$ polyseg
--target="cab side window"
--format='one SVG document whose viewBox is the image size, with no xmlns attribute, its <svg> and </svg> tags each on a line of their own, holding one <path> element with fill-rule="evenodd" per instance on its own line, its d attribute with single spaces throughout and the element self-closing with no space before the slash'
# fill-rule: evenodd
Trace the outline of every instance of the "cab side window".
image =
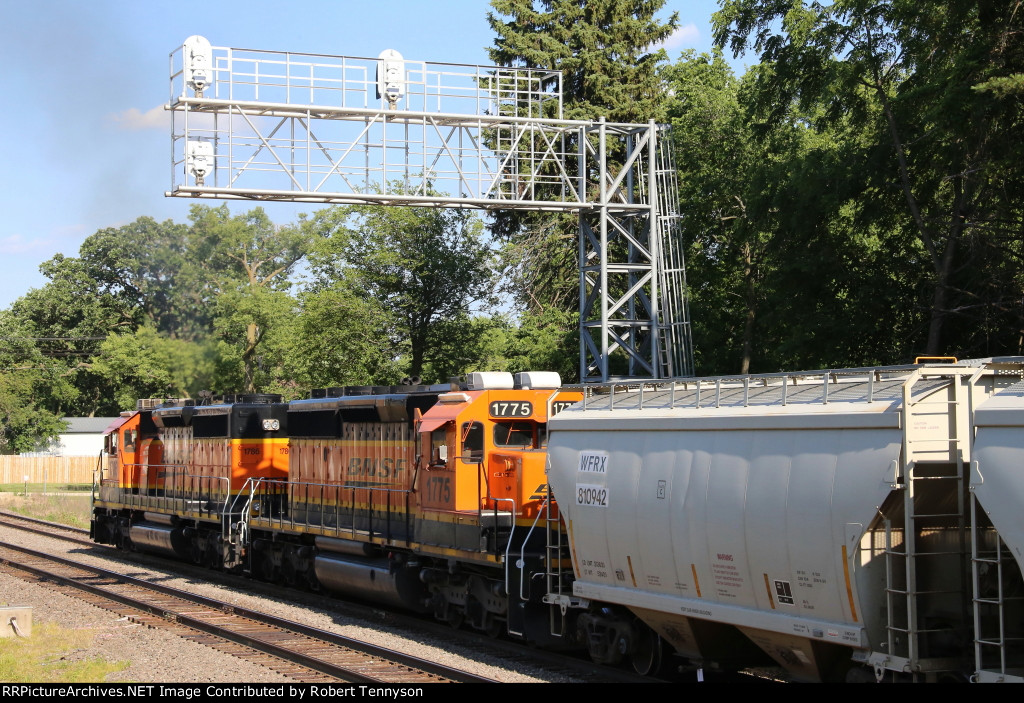
<svg viewBox="0 0 1024 703">
<path fill-rule="evenodd" d="M 463 447 L 462 454 L 462 459 L 467 462 L 474 463 L 479 463 L 483 460 L 484 446 L 484 431 L 482 423 L 479 422 L 463 423 L 461 431 Z"/>
<path fill-rule="evenodd" d="M 430 463 L 435 466 L 447 465 L 449 442 L 448 432 L 454 433 L 453 423 L 447 423 L 447 424 L 435 430 L 431 434 L 431 456 Z"/>
</svg>

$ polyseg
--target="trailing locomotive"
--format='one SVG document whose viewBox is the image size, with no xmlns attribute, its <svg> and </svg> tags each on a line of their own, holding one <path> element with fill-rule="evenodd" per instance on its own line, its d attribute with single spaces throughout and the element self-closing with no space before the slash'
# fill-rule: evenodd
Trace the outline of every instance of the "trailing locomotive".
<svg viewBox="0 0 1024 703">
<path fill-rule="evenodd" d="M 546 529 L 554 518 L 547 500 L 544 450 L 548 417 L 583 397 L 580 391 L 563 391 L 557 373 L 536 372 L 523 374 L 477 373 L 457 385 L 337 388 L 315 391 L 309 399 L 283 403 L 278 395 L 239 395 L 144 405 L 108 431 L 108 463 L 95 495 L 92 531 L 95 541 L 172 555 L 214 567 L 240 570 L 265 579 L 395 604 L 494 634 L 502 632 L 543 644 L 552 644 L 548 607 L 543 602 L 549 562 Z"/>
<path fill-rule="evenodd" d="M 924 680 L 1022 681 L 1024 669 L 1024 523 L 1021 519 L 1024 490 L 1024 358 L 946 364 L 710 379 L 589 392 L 584 401 L 551 420 L 549 479 L 568 530 L 576 579 L 571 588 L 548 599 L 585 610 L 579 624 L 595 635 L 622 627 L 622 607 L 652 628 L 669 648 L 693 661 L 737 667 L 774 663 L 796 680 Z"/>
</svg>

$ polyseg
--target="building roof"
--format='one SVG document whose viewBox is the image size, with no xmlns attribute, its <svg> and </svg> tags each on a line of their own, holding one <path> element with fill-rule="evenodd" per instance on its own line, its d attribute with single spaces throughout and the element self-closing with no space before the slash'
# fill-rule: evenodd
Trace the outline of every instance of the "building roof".
<svg viewBox="0 0 1024 703">
<path fill-rule="evenodd" d="M 120 418 L 115 417 L 66 417 L 62 419 L 67 423 L 67 429 L 60 434 L 101 434 L 115 421 Z"/>
</svg>

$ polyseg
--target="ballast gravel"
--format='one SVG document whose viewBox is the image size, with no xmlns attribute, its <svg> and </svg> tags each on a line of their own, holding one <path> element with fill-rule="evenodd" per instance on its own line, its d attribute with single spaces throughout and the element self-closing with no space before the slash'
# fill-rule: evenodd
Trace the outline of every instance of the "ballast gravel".
<svg viewBox="0 0 1024 703">
<path fill-rule="evenodd" d="M 110 676 L 108 682 L 159 683 L 282 683 L 294 680 L 273 669 L 238 658 L 162 630 L 137 624 L 115 613 L 0 571 L 0 605 L 31 606 L 34 625 L 51 621 L 69 629 L 89 629 L 93 634 L 91 646 L 65 653 L 64 658 L 73 660 L 100 657 L 109 661 L 129 662 L 128 668 Z M 245 591 L 245 584 L 227 586 L 174 575 L 171 571 L 135 561 L 125 562 L 103 556 L 102 548 L 90 549 L 47 537 L 0 527 L 0 540 L 91 564 L 197 593 L 346 636 L 362 639 L 424 659 L 453 665 L 502 682 L 516 683 L 570 681 L 547 673 L 524 671 L 520 662 L 513 668 L 499 660 L 485 660 L 461 644 L 441 641 L 418 641 L 387 625 L 372 626 L 374 609 L 367 607 L 369 617 L 361 621 L 335 611 Z"/>
</svg>

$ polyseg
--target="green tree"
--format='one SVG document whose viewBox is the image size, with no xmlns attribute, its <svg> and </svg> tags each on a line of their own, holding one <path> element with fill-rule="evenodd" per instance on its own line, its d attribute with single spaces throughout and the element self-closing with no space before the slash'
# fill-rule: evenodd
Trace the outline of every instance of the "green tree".
<svg viewBox="0 0 1024 703">
<path fill-rule="evenodd" d="M 508 347 L 512 330 L 505 317 L 463 314 L 453 319 L 440 320 L 433 336 L 435 342 L 424 369 L 424 378 L 440 382 L 475 371 L 509 371 Z"/>
<path fill-rule="evenodd" d="M 109 336 L 101 345 L 99 353 L 91 365 L 94 372 L 104 379 L 110 391 L 111 414 L 135 407 L 137 398 L 195 397 L 198 391 L 209 388 L 213 373 L 212 351 L 207 344 L 166 337 L 147 324 L 130 333 Z"/>
<path fill-rule="evenodd" d="M 291 277 L 296 267 L 309 251 L 312 234 L 304 219 L 299 225 L 275 226 L 260 207 L 233 217 L 226 205 L 217 208 L 195 205 L 190 212 L 192 226 L 189 233 L 191 256 L 204 267 L 207 298 L 215 299 L 213 327 L 220 336 L 222 381 L 239 384 L 236 388 L 253 393 L 287 381 L 279 376 L 284 364 L 283 355 L 288 348 L 285 329 L 292 323 L 297 304 L 288 291 L 293 284 Z"/>
<path fill-rule="evenodd" d="M 719 53 L 709 56 L 689 51 L 662 72 L 671 96 L 666 105 L 679 165 L 680 212 L 690 246 L 687 256 L 691 303 L 695 316 L 698 367 L 707 372 L 749 372 L 754 354 L 755 324 L 766 297 L 765 279 L 770 267 L 775 229 L 765 187 L 772 187 L 776 182 L 758 177 L 767 160 L 783 158 L 782 154 L 770 155 L 756 138 L 740 96 L 740 83 Z M 701 348 L 715 351 L 713 356 L 704 355 Z"/>
<path fill-rule="evenodd" d="M 132 309 L 141 311 L 144 320 L 158 331 L 171 337 L 195 340 L 209 333 L 210 320 L 206 303 L 201 297 L 202 289 L 199 264 L 190 254 L 187 226 L 169 221 L 158 223 L 150 217 L 141 217 L 128 225 L 100 230 L 85 240 L 79 251 L 79 257 L 100 292 L 122 301 Z"/>
<path fill-rule="evenodd" d="M 564 383 L 579 381 L 579 366 L 578 335 L 579 313 L 561 310 L 552 306 L 540 312 L 526 311 L 518 315 L 518 325 L 508 332 L 507 370 L 513 372 L 537 370 L 558 372 Z"/>
<path fill-rule="evenodd" d="M 488 21 L 497 38 L 487 52 L 496 65 L 561 71 L 565 118 L 594 120 L 602 116 L 613 122 L 643 123 L 663 116 L 664 87 L 657 74 L 658 66 L 666 60 L 665 51 L 652 48 L 668 37 L 678 24 L 677 14 L 664 21 L 654 17 L 666 3 L 661 0 L 492 0 Z M 578 218 L 574 215 L 499 213 L 490 227 L 496 238 L 506 243 L 505 260 L 521 306 L 543 315 L 551 305 L 563 311 L 578 310 Z M 565 353 L 577 357 L 575 340 Z M 570 154 L 576 147 L 570 143 L 565 148 Z"/>
<path fill-rule="evenodd" d="M 914 352 L 905 337 L 917 317 L 901 258 L 916 245 L 872 209 L 868 182 L 873 151 L 869 131 L 852 119 L 822 122 L 794 105 L 771 120 L 759 119 L 753 98 L 759 73 L 770 68 L 757 65 L 741 78 L 735 77 L 719 52 L 710 55 L 687 52 L 663 74 L 672 92 L 668 107 L 678 159 L 682 221 L 689 246 L 687 256 L 698 364 L 703 373 L 741 373 L 799 367 L 844 366 L 901 361 Z M 879 318 L 894 324 L 878 325 Z"/>
<path fill-rule="evenodd" d="M 62 420 L 62 409 L 73 405 L 77 392 L 68 379 L 66 368 L 43 355 L 31 335 L 31 330 L 9 311 L 2 311 L 0 315 L 0 339 L 4 340 L 0 352 L 0 453 L 16 453 L 30 451 L 44 446 L 66 428 Z"/>
<path fill-rule="evenodd" d="M 663 50 L 652 48 L 667 38 L 678 25 L 678 15 L 673 13 L 664 23 L 654 16 L 666 4 L 664 0 L 490 0 L 494 11 L 488 13 L 488 22 L 497 36 L 488 53 L 496 65 L 561 71 L 565 118 L 571 119 L 595 119 L 603 115 L 613 122 L 645 122 L 660 115 L 663 90 L 657 76 L 658 65 L 667 59 Z"/>
<path fill-rule="evenodd" d="M 108 393 L 102 378 L 91 369 L 89 361 L 96 354 L 103 339 L 111 332 L 134 330 L 141 320 L 140 312 L 128 301 L 103 291 L 87 265 L 81 259 L 57 255 L 39 268 L 49 280 L 43 287 L 31 290 L 12 304 L 9 311 L 24 338 L 31 340 L 34 349 L 55 374 L 65 379 L 78 390 L 73 394 L 54 393 L 44 404 L 50 411 L 63 415 L 93 416 L 108 402 Z"/>
<path fill-rule="evenodd" d="M 328 287 L 341 277 L 387 312 L 394 326 L 388 337 L 401 347 L 394 356 L 407 355 L 407 375 L 423 377 L 428 362 L 436 359 L 436 352 L 445 340 L 445 323 L 462 318 L 477 306 L 485 305 L 493 292 L 490 249 L 482 236 L 482 225 L 479 218 L 463 210 L 369 206 L 350 206 L 315 221 L 329 232 L 310 259 L 314 276 L 313 290 Z"/>
<path fill-rule="evenodd" d="M 1023 316 L 1019 278 L 1021 213 L 1014 183 L 1021 182 L 1020 100 L 996 90 L 1022 71 L 1021 31 L 1024 17 L 1020 0 L 953 0 L 937 5 L 909 1 L 837 0 L 826 5 L 795 0 L 725 0 L 715 18 L 716 41 L 740 53 L 752 47 L 762 58 L 752 101 L 761 120 L 778 123 L 796 104 L 820 131 L 847 120 L 862 126 L 869 136 L 861 154 L 866 169 L 837 174 L 861 181 L 863 196 L 871 198 L 870 207 L 860 207 L 859 223 L 889 240 L 913 243 L 902 256 L 905 274 L 916 282 L 915 302 L 924 324 L 904 331 L 924 353 L 997 353 L 1019 347 Z"/>
<path fill-rule="evenodd" d="M 210 320 L 205 302 L 195 294 L 203 288 L 196 284 L 198 269 L 189 257 L 186 227 L 169 221 L 160 224 L 144 216 L 126 226 L 102 229 L 84 240 L 77 257 L 55 256 L 40 267 L 49 280 L 44 287 L 30 291 L 11 306 L 10 314 L 20 320 L 42 358 L 79 390 L 68 399 L 55 396 L 46 404 L 54 411 L 76 416 L 116 412 L 126 406 L 114 398 L 120 396 L 115 379 L 103 376 L 111 369 L 97 363 L 105 337 L 133 336 L 141 325 L 148 325 L 166 337 L 194 340 L 208 336 Z"/>
<path fill-rule="evenodd" d="M 379 301 L 356 290 L 346 277 L 300 294 L 301 312 L 293 338 L 294 344 L 290 356 L 292 377 L 307 388 L 352 385 L 397 384 L 403 375 L 399 358 L 403 347 L 394 334 L 398 326 L 390 311 L 382 306 Z"/>
</svg>

